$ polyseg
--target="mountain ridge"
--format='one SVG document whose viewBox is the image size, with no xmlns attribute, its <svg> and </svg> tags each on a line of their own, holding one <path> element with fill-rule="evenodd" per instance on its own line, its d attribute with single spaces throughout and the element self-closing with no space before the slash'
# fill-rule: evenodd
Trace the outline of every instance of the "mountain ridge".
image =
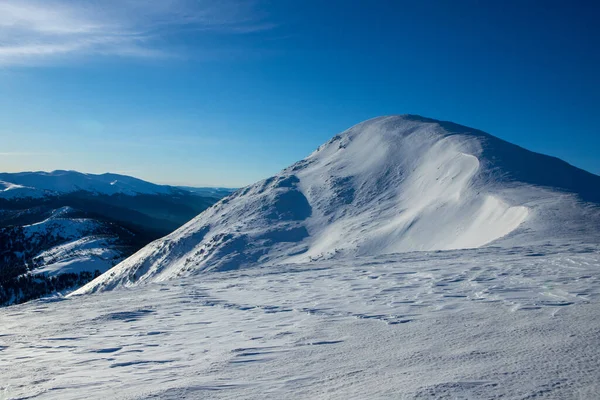
<svg viewBox="0 0 600 400">
<path fill-rule="evenodd" d="M 79 172 L 72 170 L 55 170 L 50 172 L 44 171 L 29 171 L 13 173 L 0 173 L 0 197 L 4 199 L 51 196 L 82 191 L 108 195 L 121 194 L 134 196 L 142 194 L 157 195 L 155 194 L 172 195 L 187 193 L 197 193 L 201 195 L 213 195 L 220 196 L 232 191 L 230 189 L 220 188 L 175 186 L 155 184 L 132 176 L 110 173 L 96 174 Z"/>
</svg>

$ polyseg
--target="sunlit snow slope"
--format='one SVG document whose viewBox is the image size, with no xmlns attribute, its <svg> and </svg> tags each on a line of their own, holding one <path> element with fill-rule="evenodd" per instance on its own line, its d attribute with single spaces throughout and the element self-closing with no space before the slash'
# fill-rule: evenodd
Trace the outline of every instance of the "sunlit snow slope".
<svg viewBox="0 0 600 400">
<path fill-rule="evenodd" d="M 155 281 L 212 270 L 228 270 L 260 264 L 300 262 L 340 255 L 357 256 L 428 250 L 449 250 L 495 245 L 533 244 L 560 239 L 598 238 L 600 191 L 600 178 L 554 158 L 531 152 L 474 129 L 415 116 L 393 116 L 376 118 L 357 125 L 335 137 L 308 157 L 284 170 L 276 176 L 247 187 L 224 199 L 170 235 L 152 243 L 79 291 L 83 293 L 146 281 Z"/>
</svg>

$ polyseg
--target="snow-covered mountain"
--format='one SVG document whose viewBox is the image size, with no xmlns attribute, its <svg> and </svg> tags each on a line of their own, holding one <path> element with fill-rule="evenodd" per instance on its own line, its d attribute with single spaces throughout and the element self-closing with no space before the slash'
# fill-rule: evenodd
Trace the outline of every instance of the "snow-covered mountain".
<svg viewBox="0 0 600 400">
<path fill-rule="evenodd" d="M 67 206 L 54 210 L 49 217 L 39 222 L 20 226 L 5 227 L 0 229 L 0 237 L 4 242 L 0 247 L 1 260 L 5 264 L 21 264 L 35 274 L 45 273 L 49 276 L 56 276 L 62 273 L 78 273 L 82 271 L 92 272 L 96 271 L 105 272 L 128 255 L 133 244 L 134 233 L 127 230 L 115 224 L 98 217 L 94 218 L 86 217 L 79 211 Z"/>
<path fill-rule="evenodd" d="M 226 194 L 220 190 L 198 189 L 198 192 L 169 186 L 157 185 L 130 177 L 112 174 L 95 175 L 69 171 L 55 171 L 48 173 L 44 172 L 9 174 L 1 174 L 0 191 L 0 305 L 28 300 L 53 291 L 56 277 L 61 283 L 60 287 L 72 287 L 92 276 L 106 271 L 151 241 L 171 232 L 213 204 Z"/>
<path fill-rule="evenodd" d="M 210 271 L 222 271 L 252 266 L 304 262 L 337 256 L 373 256 L 404 252 L 461 249 L 488 246 L 540 245 L 549 241 L 588 240 L 596 243 L 600 237 L 600 178 L 552 157 L 534 153 L 475 129 L 412 115 L 375 118 L 359 124 L 336 136 L 305 159 L 287 168 L 275 176 L 245 188 L 222 200 L 173 233 L 150 244 L 76 293 L 84 293 Z"/>
<path fill-rule="evenodd" d="M 17 398 L 80 399 L 84 398 L 165 399 L 395 398 L 426 399 L 600 399 L 600 255 L 599 178 L 556 159 L 530 152 L 471 128 L 412 116 L 371 119 L 339 135 L 304 160 L 267 179 L 227 197 L 172 234 L 157 240 L 77 292 L 86 293 L 127 285 L 130 290 L 108 290 L 100 295 L 42 299 L 0 310 L 0 397 Z M 42 225 L 49 226 L 70 215 L 71 209 L 62 209 Z M 44 230 L 34 225 L 23 229 L 30 235 Z M 145 195 L 136 195 L 137 204 L 147 201 Z M 162 281 L 149 286 L 136 283 Z M 68 245 L 56 247 L 70 253 Z"/>
<path fill-rule="evenodd" d="M 15 198 L 38 197 L 82 191 L 106 195 L 120 194 L 133 195 L 147 194 L 151 195 L 160 194 L 174 194 L 182 191 L 195 193 L 220 195 L 222 193 L 217 189 L 209 188 L 177 187 L 154 184 L 134 177 L 110 173 L 100 174 L 92 174 L 73 171 L 58 170 L 50 172 L 42 172 L 0 173 L 0 198 L 10 199 Z"/>
</svg>

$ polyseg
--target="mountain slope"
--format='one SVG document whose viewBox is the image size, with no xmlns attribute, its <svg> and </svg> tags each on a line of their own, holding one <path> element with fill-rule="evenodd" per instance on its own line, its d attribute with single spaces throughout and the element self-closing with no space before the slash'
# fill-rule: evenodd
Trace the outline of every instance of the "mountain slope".
<svg viewBox="0 0 600 400">
<path fill-rule="evenodd" d="M 214 270 L 220 271 L 262 264 L 301 262 L 335 256 L 372 256 L 401 252 L 473 248 L 489 245 L 516 245 L 544 243 L 548 240 L 598 240 L 599 233 L 600 178 L 554 158 L 531 152 L 474 129 L 415 116 L 393 116 L 376 118 L 359 124 L 336 136 L 308 157 L 286 169 L 276 176 L 243 189 L 224 199 L 170 235 L 154 242 L 76 293 L 83 293 Z"/>
</svg>

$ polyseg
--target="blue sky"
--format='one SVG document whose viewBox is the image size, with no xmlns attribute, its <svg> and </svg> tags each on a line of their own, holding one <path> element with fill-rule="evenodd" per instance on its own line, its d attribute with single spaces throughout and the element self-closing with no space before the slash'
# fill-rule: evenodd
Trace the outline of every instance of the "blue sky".
<svg viewBox="0 0 600 400">
<path fill-rule="evenodd" d="M 93 173 L 110 172 L 124 173 L 161 183 L 239 187 L 269 176 L 305 156 L 335 134 L 363 120 L 380 115 L 413 113 L 475 127 L 534 151 L 553 155 L 600 175 L 600 131 L 597 120 L 600 108 L 600 8 L 595 1 L 397 0 L 259 1 L 143 0 L 0 0 L 0 171 L 71 169 Z"/>
</svg>

